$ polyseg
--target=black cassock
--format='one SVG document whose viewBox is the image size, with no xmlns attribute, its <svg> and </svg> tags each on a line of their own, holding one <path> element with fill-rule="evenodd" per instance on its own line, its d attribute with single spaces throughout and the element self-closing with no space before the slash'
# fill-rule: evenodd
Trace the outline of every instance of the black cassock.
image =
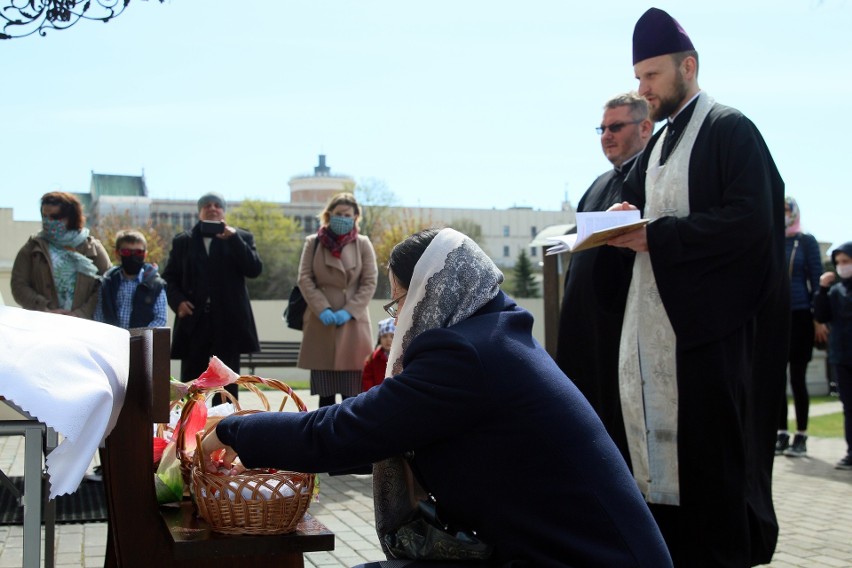
<svg viewBox="0 0 852 568">
<path fill-rule="evenodd" d="M 632 266 L 633 252 L 602 245 L 572 254 L 565 282 L 560 318 L 556 360 L 563 372 L 573 381 L 595 409 L 625 460 L 630 463 L 618 391 L 618 366 L 619 342 L 629 281 L 623 277 Z M 621 165 L 621 170 L 613 169 L 599 176 L 586 191 L 578 204 L 577 212 L 604 211 L 612 205 L 622 201 L 622 188 L 625 176 L 635 162 L 634 158 Z"/>
<path fill-rule="evenodd" d="M 789 312 L 789 294 L 784 267 L 784 184 L 762 137 L 752 122 L 736 110 L 715 104 L 701 126 L 691 152 L 688 173 L 690 213 L 687 217 L 661 217 L 646 226 L 650 256 L 659 293 L 677 338 L 676 353 L 678 393 L 678 457 L 681 503 L 679 507 L 652 506 L 677 563 L 692 566 L 747 566 L 770 562 L 777 539 L 778 528 L 771 497 L 771 478 L 778 407 L 783 396 Z M 664 130 L 657 133 L 623 184 L 624 199 L 643 210 L 645 179 L 651 149 Z M 676 119 L 675 126 L 691 117 L 694 102 Z M 618 392 L 605 397 L 612 404 L 618 404 Z M 621 276 L 629 281 L 629 271 Z"/>
</svg>

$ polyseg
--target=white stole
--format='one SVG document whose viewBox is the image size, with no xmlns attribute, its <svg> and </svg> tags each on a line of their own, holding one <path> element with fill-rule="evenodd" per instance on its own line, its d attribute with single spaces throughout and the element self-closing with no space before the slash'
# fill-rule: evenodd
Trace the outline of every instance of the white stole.
<svg viewBox="0 0 852 568">
<path fill-rule="evenodd" d="M 676 370 L 676 338 L 658 291 L 649 253 L 636 253 L 621 335 L 619 358 L 619 389 L 626 433 L 634 477 L 647 502 L 670 505 L 680 505 L 677 441 L 678 409 L 678 390 Z M 700 93 L 691 118 L 664 165 L 660 165 L 662 136 L 651 150 L 645 184 L 645 216 L 653 219 L 665 216 L 686 217 L 689 213 L 688 174 L 691 151 L 699 130 L 714 102 L 710 96 Z"/>
</svg>

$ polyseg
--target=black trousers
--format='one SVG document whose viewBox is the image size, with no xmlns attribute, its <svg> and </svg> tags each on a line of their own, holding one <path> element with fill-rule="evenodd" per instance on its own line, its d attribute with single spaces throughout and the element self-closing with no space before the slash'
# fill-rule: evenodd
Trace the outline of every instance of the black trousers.
<svg viewBox="0 0 852 568">
<path fill-rule="evenodd" d="M 794 401 L 794 406 L 796 414 L 797 430 L 802 431 L 807 431 L 809 413 L 809 395 L 806 382 L 806 373 L 808 364 L 811 360 L 814 342 L 814 329 L 813 318 L 810 310 L 795 310 L 792 312 L 789 357 L 789 381 Z M 778 430 L 788 430 L 788 409 L 786 397 L 783 397 Z"/>
<path fill-rule="evenodd" d="M 212 325 L 212 319 L 204 315 L 199 321 L 192 336 L 191 347 L 189 354 L 181 359 L 181 374 L 180 381 L 189 382 L 195 379 L 207 369 L 210 359 L 214 355 L 235 372 L 240 374 L 240 353 L 227 349 L 217 348 L 214 344 L 215 331 Z M 238 386 L 233 384 L 225 387 L 228 392 L 238 399 Z M 214 404 L 222 402 L 221 398 L 218 394 L 214 400 Z"/>
</svg>

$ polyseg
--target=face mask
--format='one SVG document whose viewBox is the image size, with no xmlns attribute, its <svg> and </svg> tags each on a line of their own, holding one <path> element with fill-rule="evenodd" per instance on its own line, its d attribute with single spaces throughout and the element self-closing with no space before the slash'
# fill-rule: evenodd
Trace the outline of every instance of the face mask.
<svg viewBox="0 0 852 568">
<path fill-rule="evenodd" d="M 789 227 L 792 225 L 793 221 L 791 214 L 787 213 L 786 215 L 785 213 L 785 227 Z"/>
<path fill-rule="evenodd" d="M 329 223 L 329 229 L 337 235 L 343 235 L 351 231 L 354 226 L 354 218 L 350 217 L 332 216 Z"/>
<path fill-rule="evenodd" d="M 137 275 L 143 267 L 145 262 L 144 258 L 139 257 L 134 255 L 135 256 L 121 257 L 121 265 L 124 272 L 130 275 Z"/>
<path fill-rule="evenodd" d="M 63 219 L 51 219 L 47 217 L 42 218 L 43 231 L 49 240 L 56 240 L 62 238 L 68 231 L 65 220 Z"/>
<path fill-rule="evenodd" d="M 845 264 L 836 266 L 836 270 L 841 279 L 847 279 L 852 277 L 852 264 Z"/>
</svg>

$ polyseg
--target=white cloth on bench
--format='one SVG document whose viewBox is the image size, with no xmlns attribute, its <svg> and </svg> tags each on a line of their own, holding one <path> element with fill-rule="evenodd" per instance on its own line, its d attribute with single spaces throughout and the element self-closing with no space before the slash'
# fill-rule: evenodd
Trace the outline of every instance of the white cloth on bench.
<svg viewBox="0 0 852 568">
<path fill-rule="evenodd" d="M 124 329 L 74 317 L 0 306 L 0 393 L 29 415 L 60 433 L 65 439 L 47 456 L 46 465 L 50 481 L 50 498 L 76 491 L 98 447 L 114 427 L 124 400 L 129 369 L 129 332 Z"/>
</svg>

